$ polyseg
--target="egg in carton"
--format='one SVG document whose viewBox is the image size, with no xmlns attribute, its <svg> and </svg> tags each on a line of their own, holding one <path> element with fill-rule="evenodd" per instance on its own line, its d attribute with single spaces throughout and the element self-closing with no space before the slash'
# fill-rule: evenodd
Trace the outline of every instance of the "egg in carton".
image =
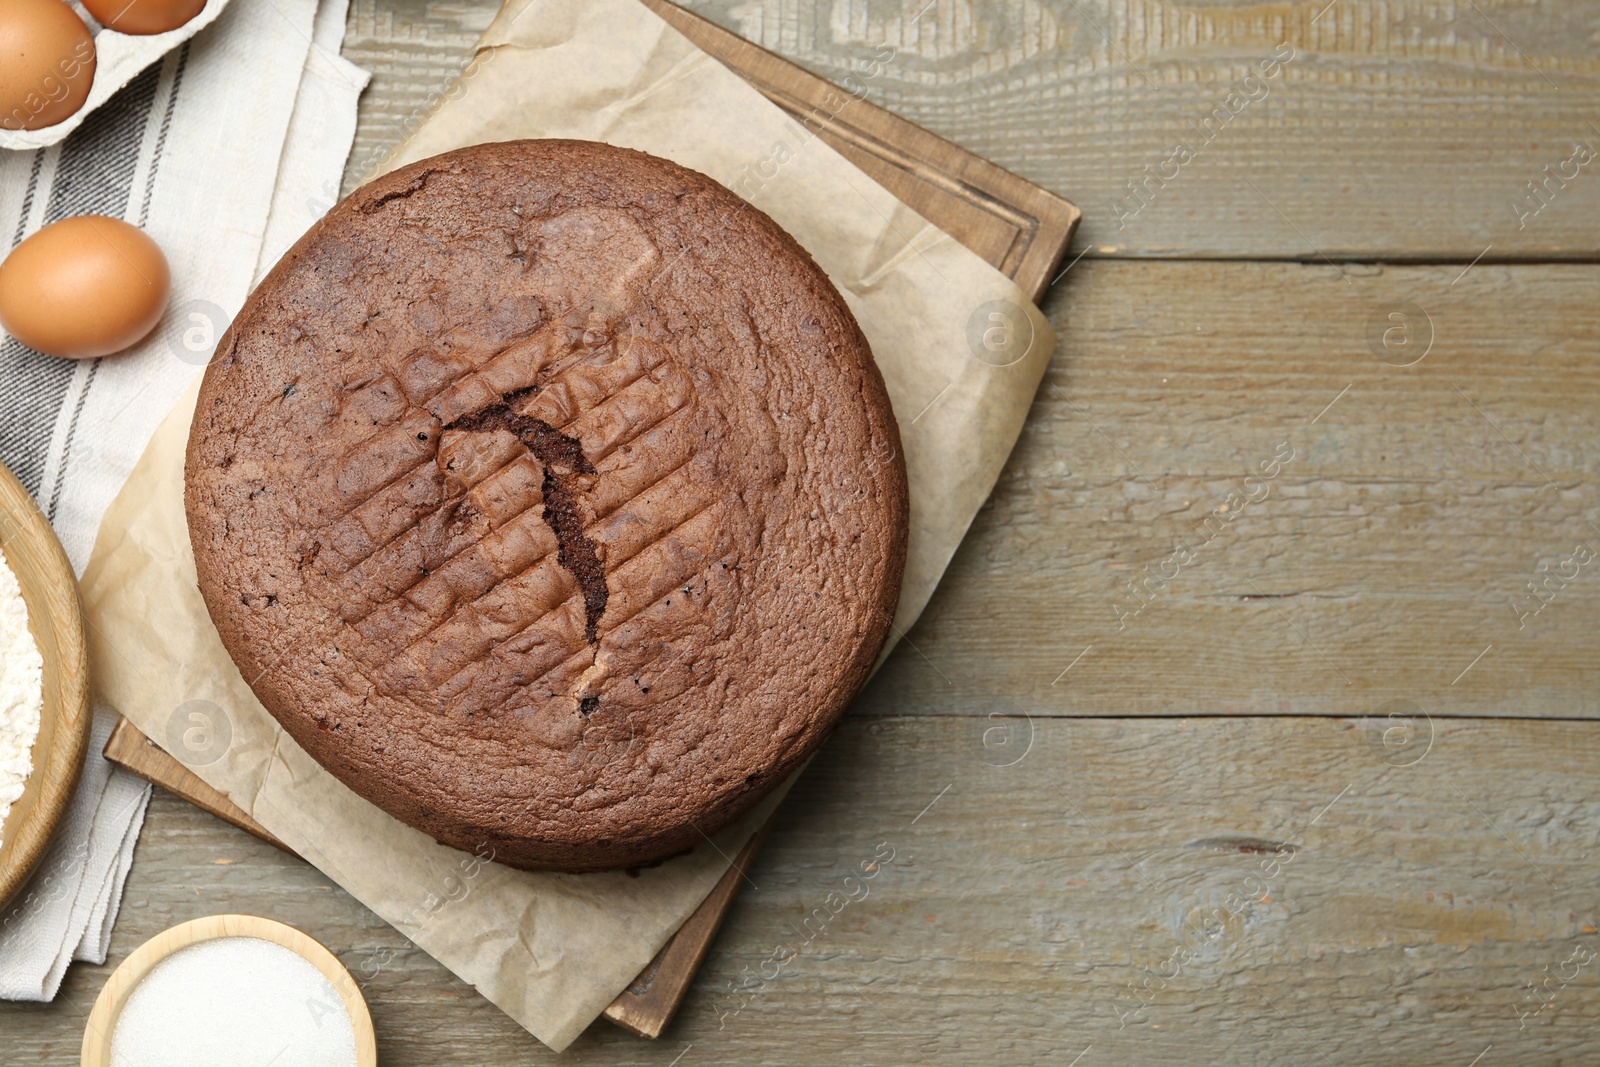
<svg viewBox="0 0 1600 1067">
<path fill-rule="evenodd" d="M 61 142 L 95 110 L 142 71 L 217 19 L 230 0 L 61 0 L 0 0 L 0 149 L 33 150 Z"/>
</svg>

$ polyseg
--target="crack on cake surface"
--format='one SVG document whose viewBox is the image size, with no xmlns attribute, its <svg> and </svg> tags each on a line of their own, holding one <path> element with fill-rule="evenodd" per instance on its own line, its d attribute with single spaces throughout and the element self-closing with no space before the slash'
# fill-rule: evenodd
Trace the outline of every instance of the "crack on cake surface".
<svg viewBox="0 0 1600 1067">
<path fill-rule="evenodd" d="M 595 542 L 586 535 L 579 500 L 581 489 L 573 484 L 580 476 L 593 477 L 596 473 L 577 439 L 564 434 L 543 420 L 519 414 L 510 407 L 535 391 L 530 389 L 504 395 L 501 401 L 455 420 L 444 428 L 473 432 L 505 431 L 513 434 L 544 467 L 543 492 L 544 501 L 543 518 L 557 538 L 557 562 L 576 579 L 584 600 L 586 641 L 597 644 L 597 629 L 609 598 L 605 569 Z"/>
</svg>

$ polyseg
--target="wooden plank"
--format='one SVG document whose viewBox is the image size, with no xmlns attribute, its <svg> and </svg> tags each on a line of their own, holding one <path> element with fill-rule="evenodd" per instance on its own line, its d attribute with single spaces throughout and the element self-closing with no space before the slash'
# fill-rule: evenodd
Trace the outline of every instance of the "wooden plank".
<svg viewBox="0 0 1600 1067">
<path fill-rule="evenodd" d="M 604 1013 L 606 1018 L 636 1035 L 657 1039 L 678 1011 L 729 910 L 742 888 L 774 821 L 770 819 L 759 828 L 734 859 L 725 875 L 693 914 L 628 988 L 622 991 Z"/>
<path fill-rule="evenodd" d="M 1393 0 L 1198 6 L 1167 0 L 992 0 L 927 2 L 869 3 L 865 0 L 698 0 L 695 13 L 836 83 L 893 49 L 895 57 L 867 84 L 867 100 L 1075 202 L 1086 215 L 1079 247 L 1096 256 L 1472 261 L 1600 258 L 1600 163 L 1566 168 L 1574 179 L 1554 178 L 1580 141 L 1600 151 L 1600 121 L 1591 105 L 1600 80 L 1600 7 L 1573 0 L 1528 5 L 1508 0 Z M 376 72 L 363 104 L 354 161 L 381 156 L 451 81 L 498 5 L 492 0 L 440 5 L 422 0 L 354 0 L 345 54 Z M 1199 141 L 1194 130 L 1281 41 L 1294 46 L 1297 57 L 1266 83 L 1268 92 L 1217 127 L 1220 132 L 1126 221 L 1128 185 L 1162 169 L 1176 143 Z M 1512 204 L 1534 207 L 1528 182 L 1549 182 L 1540 213 L 1520 222 Z"/>
<path fill-rule="evenodd" d="M 293 855 L 293 850 L 222 793 L 208 785 L 141 732 L 127 719 L 119 719 L 103 750 L 104 757 L 141 778 L 159 786 L 221 819 Z"/>
<path fill-rule="evenodd" d="M 1196 5 L 1175 0 L 1031 0 L 927 1 L 702 0 L 695 11 L 835 82 L 892 48 L 894 57 L 871 84 L 871 101 L 1075 201 L 1085 212 L 1084 242 L 1097 255 L 1469 260 L 1488 249 L 1488 257 L 1595 259 L 1600 253 L 1600 162 L 1567 165 L 1568 178 L 1551 177 L 1544 210 L 1521 224 L 1513 204 L 1538 205 L 1527 185 L 1558 173 L 1578 141 L 1600 151 L 1600 119 L 1592 103 L 1600 89 L 1600 7 L 1576 1 L 1530 4 L 1515 0 L 1397 0 Z M 1296 56 L 1265 82 L 1242 83 L 1282 43 Z M 1145 208 L 1127 197 L 1153 173 Z M 1173 152 L 1181 143 L 1195 152 L 1185 164 Z"/>
<path fill-rule="evenodd" d="M 340 192 L 349 193 L 425 116 L 462 73 L 471 59 L 473 47 L 491 22 L 500 4 L 495 0 L 471 0 L 443 5 L 428 0 L 350 0 L 346 34 L 341 55 L 371 72 L 372 78 L 360 101 L 356 135 Z"/>
<path fill-rule="evenodd" d="M 1061 263 L 1081 216 L 1076 205 L 869 102 L 875 66 L 854 73 L 845 90 L 667 0 L 640 0 L 702 48 L 719 59 L 895 195 L 1012 278 L 1033 300 L 1040 300 Z"/>
<path fill-rule="evenodd" d="M 1088 1045 L 1090 1063 L 1323 1063 L 1315 1048 L 1340 1067 L 1397 1063 L 1465 1066 L 1492 1043 L 1481 1064 L 1595 1062 L 1600 991 L 1592 962 L 1544 995 L 1551 1003 L 1536 1016 L 1528 987 L 1556 974 L 1579 944 L 1598 950 L 1593 887 L 1600 842 L 1600 804 L 1591 788 L 1600 735 L 1589 723 L 1513 720 L 1419 720 L 1411 746 L 1383 744 L 1391 722 L 1332 719 L 1012 719 L 1009 752 L 993 732 L 1001 721 L 953 715 L 849 719 L 798 784 L 683 1009 L 660 1043 L 643 1043 L 613 1027 L 595 1027 L 558 1058 L 314 869 L 158 792 L 138 850 L 107 967 L 74 966 L 55 1004 L 0 1004 L 0 1038 L 15 1063 L 74 1064 L 84 1014 L 109 970 L 141 941 L 179 920 L 226 911 L 268 915 L 298 926 L 333 949 L 360 983 L 374 1015 L 382 1061 L 392 1067 L 549 1063 L 741 1064 L 1068 1063 Z M 1285 841 L 1296 850 L 1274 873 L 1260 866 Z M 1266 898 L 1221 916 L 1231 893 Z M 1149 1000 L 1138 1017 L 1117 1018 L 1137 1004 L 1130 982 Z M 1177 959 L 1187 924 L 1193 957 Z"/>
<path fill-rule="evenodd" d="M 1366 268 L 1247 263 L 1111 263 L 1083 261 L 1051 313 L 1062 343 L 1015 453 L 910 639 L 921 655 L 896 657 L 869 687 L 857 710 L 875 715 L 983 708 L 1004 697 L 1034 714 L 1367 714 L 1398 697 L 1450 715 L 1600 716 L 1600 568 L 1584 554 L 1600 554 L 1600 443 L 1593 414 L 1600 399 L 1600 267 L 1588 265 Z M 1380 343 L 1391 314 L 1410 315 L 1413 346 L 1387 352 Z M 1271 479 L 1259 476 L 1286 448 L 1294 454 Z"/>
</svg>

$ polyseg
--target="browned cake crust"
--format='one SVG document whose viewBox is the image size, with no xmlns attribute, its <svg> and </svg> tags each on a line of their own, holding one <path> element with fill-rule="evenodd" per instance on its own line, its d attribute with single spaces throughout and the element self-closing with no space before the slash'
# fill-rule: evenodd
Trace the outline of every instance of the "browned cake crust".
<svg viewBox="0 0 1600 1067">
<path fill-rule="evenodd" d="M 574 871 L 645 864 L 694 846 L 749 808 L 818 747 L 865 679 L 889 629 L 904 563 L 908 500 L 899 437 L 882 379 L 847 305 L 802 248 L 766 216 L 705 176 L 649 155 L 588 142 L 546 140 L 483 145 L 438 156 L 378 179 L 343 201 L 296 245 L 245 304 L 205 375 L 187 452 L 186 504 L 200 587 L 225 646 L 263 704 L 305 750 L 359 795 L 442 842 L 527 868 Z"/>
</svg>

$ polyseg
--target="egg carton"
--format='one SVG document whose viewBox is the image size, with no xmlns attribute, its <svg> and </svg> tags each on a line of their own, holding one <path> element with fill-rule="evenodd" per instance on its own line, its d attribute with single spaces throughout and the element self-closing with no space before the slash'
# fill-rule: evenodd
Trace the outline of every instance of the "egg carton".
<svg viewBox="0 0 1600 1067">
<path fill-rule="evenodd" d="M 231 0 L 206 0 L 204 7 L 191 20 L 174 30 L 152 35 L 129 35 L 105 28 L 77 3 L 69 4 L 93 34 L 96 51 L 96 69 L 89 94 L 84 104 L 73 115 L 54 125 L 34 130 L 0 130 L 0 149 L 33 150 L 57 144 L 71 133 L 93 112 L 142 71 L 191 38 L 217 19 Z"/>
</svg>

